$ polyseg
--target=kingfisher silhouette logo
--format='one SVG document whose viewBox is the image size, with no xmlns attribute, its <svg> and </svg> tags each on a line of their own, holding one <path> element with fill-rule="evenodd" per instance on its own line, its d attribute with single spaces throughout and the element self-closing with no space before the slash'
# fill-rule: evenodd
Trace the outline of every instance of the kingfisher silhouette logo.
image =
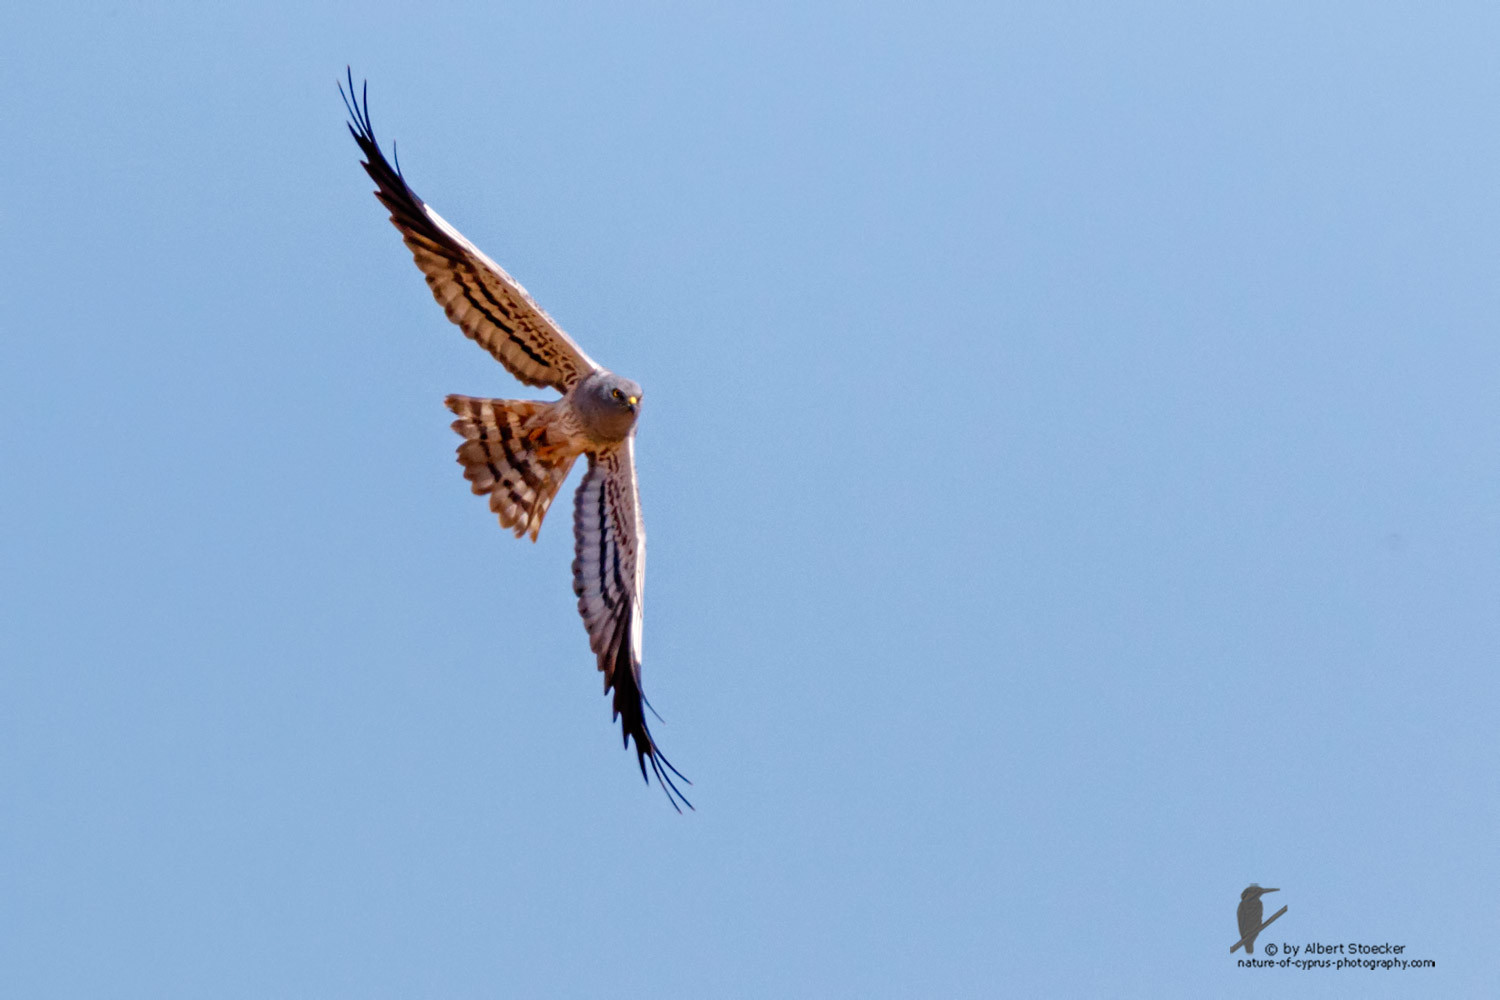
<svg viewBox="0 0 1500 1000">
<path fill-rule="evenodd" d="M 1243 946 L 1247 954 L 1254 954 L 1256 937 L 1269 925 L 1287 912 L 1288 907 L 1284 905 L 1271 918 L 1263 920 L 1264 906 L 1261 898 L 1264 894 L 1280 891 L 1276 888 L 1263 888 L 1253 883 L 1243 890 L 1236 914 L 1240 938 L 1231 948 L 1231 954 Z"/>
<path fill-rule="evenodd" d="M 1336 941 L 1303 939 L 1289 942 L 1284 935 L 1264 941 L 1260 956 L 1255 955 L 1257 940 L 1266 929 L 1289 910 L 1284 904 L 1268 919 L 1264 919 L 1264 895 L 1281 891 L 1252 884 L 1243 889 L 1236 911 L 1239 939 L 1231 947 L 1231 955 L 1244 947 L 1244 955 L 1232 960 L 1237 968 L 1252 969 L 1335 970 L 1353 969 L 1384 970 L 1436 969 L 1436 960 L 1407 957 L 1407 945 L 1386 940 L 1352 940 Z"/>
</svg>

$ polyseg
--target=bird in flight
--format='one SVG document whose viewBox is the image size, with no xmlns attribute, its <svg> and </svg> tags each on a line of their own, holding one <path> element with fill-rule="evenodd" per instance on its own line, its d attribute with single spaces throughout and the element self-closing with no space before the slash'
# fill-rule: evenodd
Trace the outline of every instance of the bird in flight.
<svg viewBox="0 0 1500 1000">
<path fill-rule="evenodd" d="M 587 455 L 588 466 L 575 497 L 573 586 L 607 695 L 613 689 L 613 715 L 622 722 L 622 743 L 634 742 L 642 774 L 649 784 L 647 764 L 674 808 L 692 807 L 671 778 L 691 784 L 662 754 L 647 726 L 640 672 L 645 546 L 634 457 L 635 429 L 642 396 L 641 386 L 596 364 L 505 270 L 480 251 L 410 190 L 399 168 L 387 161 L 372 131 L 366 87 L 357 95 L 350 70 L 347 93 L 339 86 L 350 116 L 349 129 L 365 158 L 362 165 L 377 186 L 375 192 L 449 318 L 525 385 L 557 389 L 563 396 L 555 401 L 494 399 L 449 395 L 445 403 L 457 418 L 451 426 L 464 439 L 456 453 L 474 495 L 487 495 L 501 526 L 535 541 L 552 501 L 579 455 Z"/>
</svg>

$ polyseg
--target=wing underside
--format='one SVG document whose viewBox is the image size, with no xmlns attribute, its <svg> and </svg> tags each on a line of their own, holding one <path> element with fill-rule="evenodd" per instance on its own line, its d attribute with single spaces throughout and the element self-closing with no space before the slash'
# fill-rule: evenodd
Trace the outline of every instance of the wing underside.
<svg viewBox="0 0 1500 1000">
<path fill-rule="evenodd" d="M 589 467 L 576 494 L 574 584 L 580 611 L 608 693 L 612 688 L 614 716 L 620 720 L 624 744 L 634 740 L 643 777 L 647 776 L 647 763 L 674 807 L 691 806 L 672 780 L 672 775 L 691 785 L 668 761 L 654 742 L 644 715 L 649 705 L 642 691 L 640 677 L 645 541 L 636 485 L 632 437 L 614 449 L 590 455 Z"/>
</svg>

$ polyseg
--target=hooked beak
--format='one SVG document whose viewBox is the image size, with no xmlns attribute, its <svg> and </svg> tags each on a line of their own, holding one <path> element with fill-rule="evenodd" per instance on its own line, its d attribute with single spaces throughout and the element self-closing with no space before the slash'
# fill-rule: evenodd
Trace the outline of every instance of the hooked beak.
<svg viewBox="0 0 1500 1000">
<path fill-rule="evenodd" d="M 639 402 L 639 397 L 633 395 L 627 397 L 627 402 L 634 408 Z"/>
</svg>

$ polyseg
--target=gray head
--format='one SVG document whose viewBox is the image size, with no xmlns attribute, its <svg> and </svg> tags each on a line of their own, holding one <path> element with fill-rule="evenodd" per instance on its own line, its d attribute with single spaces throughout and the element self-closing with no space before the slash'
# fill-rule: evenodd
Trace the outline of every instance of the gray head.
<svg viewBox="0 0 1500 1000">
<path fill-rule="evenodd" d="M 1276 888 L 1263 888 L 1255 884 L 1251 884 L 1242 893 L 1242 901 L 1254 898 L 1258 898 L 1265 893 L 1280 891 Z"/>
<path fill-rule="evenodd" d="M 586 429 L 595 439 L 606 442 L 620 441 L 627 437 L 635 425 L 642 396 L 641 386 L 629 379 L 609 372 L 599 371 L 580 382 L 573 392 L 574 406 L 582 418 Z"/>
</svg>

